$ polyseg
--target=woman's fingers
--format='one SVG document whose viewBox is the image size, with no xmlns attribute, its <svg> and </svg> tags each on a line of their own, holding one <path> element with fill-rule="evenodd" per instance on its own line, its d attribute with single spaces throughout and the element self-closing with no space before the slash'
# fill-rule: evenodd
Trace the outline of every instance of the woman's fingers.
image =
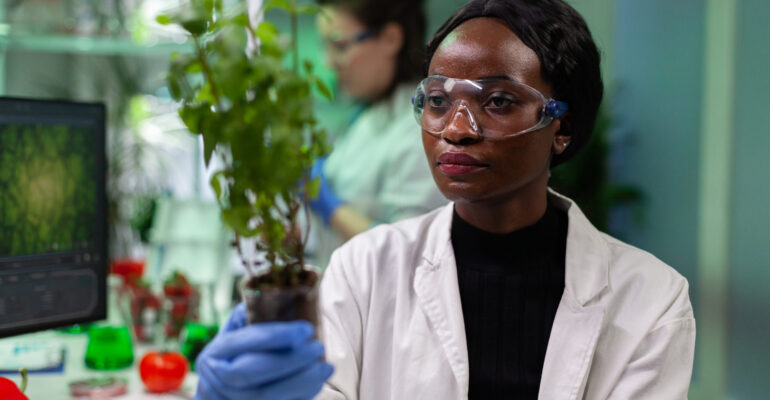
<svg viewBox="0 0 770 400">
<path fill-rule="evenodd" d="M 285 400 L 301 398 L 311 398 L 321 390 L 324 382 L 326 382 L 333 373 L 334 369 L 330 364 L 320 361 L 318 361 L 308 368 L 290 377 L 271 383 L 260 388 L 255 394 L 255 399 L 278 399 Z"/>
<path fill-rule="evenodd" d="M 228 359 L 244 353 L 266 351 L 285 350 L 294 348 L 309 340 L 314 334 L 313 325 L 306 321 L 295 321 L 293 322 L 280 322 L 252 324 L 236 330 L 217 336 L 204 351 L 205 356 L 222 359 Z"/>
<path fill-rule="evenodd" d="M 320 342 L 314 341 L 293 349 L 280 351 L 245 353 L 235 357 L 230 360 L 212 359 L 209 364 L 210 369 L 215 373 L 220 381 L 230 387 L 239 388 L 258 387 L 286 378 L 306 369 L 320 360 L 324 350 Z"/>
</svg>

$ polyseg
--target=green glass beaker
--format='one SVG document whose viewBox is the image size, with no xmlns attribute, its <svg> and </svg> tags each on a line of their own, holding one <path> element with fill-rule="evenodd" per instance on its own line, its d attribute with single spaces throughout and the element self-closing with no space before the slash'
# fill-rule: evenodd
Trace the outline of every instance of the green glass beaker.
<svg viewBox="0 0 770 400">
<path fill-rule="evenodd" d="M 100 370 L 111 370 L 123 368 L 130 366 L 133 362 L 133 353 L 132 342 L 130 332 L 127 326 L 92 326 L 89 331 L 89 338 L 86 351 L 85 362 L 88 368 Z"/>
<path fill-rule="evenodd" d="M 182 339 L 181 352 L 189 361 L 191 370 L 194 370 L 195 359 L 207 344 L 213 339 L 219 328 L 215 325 L 211 325 L 191 322 L 186 324 L 182 334 Z"/>
</svg>

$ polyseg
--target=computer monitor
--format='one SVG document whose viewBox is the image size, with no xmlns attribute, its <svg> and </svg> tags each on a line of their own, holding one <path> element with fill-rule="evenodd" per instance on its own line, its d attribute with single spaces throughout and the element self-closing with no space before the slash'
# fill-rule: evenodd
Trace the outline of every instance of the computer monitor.
<svg viewBox="0 0 770 400">
<path fill-rule="evenodd" d="M 0 97 L 0 337 L 102 319 L 106 317 L 107 229 L 106 215 L 105 108 L 103 104 L 93 104 Z"/>
</svg>

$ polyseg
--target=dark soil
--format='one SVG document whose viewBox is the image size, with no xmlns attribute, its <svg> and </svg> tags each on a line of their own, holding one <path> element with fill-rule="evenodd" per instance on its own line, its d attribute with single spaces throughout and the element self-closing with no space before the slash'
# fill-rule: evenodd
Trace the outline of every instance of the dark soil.
<svg viewBox="0 0 770 400">
<path fill-rule="evenodd" d="M 249 323 L 260 322 L 306 320 L 318 328 L 318 284 L 320 277 L 315 271 L 304 269 L 296 275 L 296 279 L 291 279 L 281 273 L 277 277 L 269 273 L 262 275 L 246 277 L 242 285 L 244 301 L 247 307 L 247 317 Z M 291 281 L 296 281 L 292 286 Z"/>
</svg>

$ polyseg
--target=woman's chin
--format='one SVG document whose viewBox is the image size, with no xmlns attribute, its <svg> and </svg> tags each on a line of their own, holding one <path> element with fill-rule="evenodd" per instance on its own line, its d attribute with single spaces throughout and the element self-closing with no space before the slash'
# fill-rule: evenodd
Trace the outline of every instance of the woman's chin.
<svg viewBox="0 0 770 400">
<path fill-rule="evenodd" d="M 455 202 L 473 202 L 481 200 L 485 197 L 483 190 L 480 190 L 472 184 L 467 182 L 462 182 L 455 181 L 451 182 L 446 182 L 438 186 L 442 194 L 449 200 Z"/>
</svg>

